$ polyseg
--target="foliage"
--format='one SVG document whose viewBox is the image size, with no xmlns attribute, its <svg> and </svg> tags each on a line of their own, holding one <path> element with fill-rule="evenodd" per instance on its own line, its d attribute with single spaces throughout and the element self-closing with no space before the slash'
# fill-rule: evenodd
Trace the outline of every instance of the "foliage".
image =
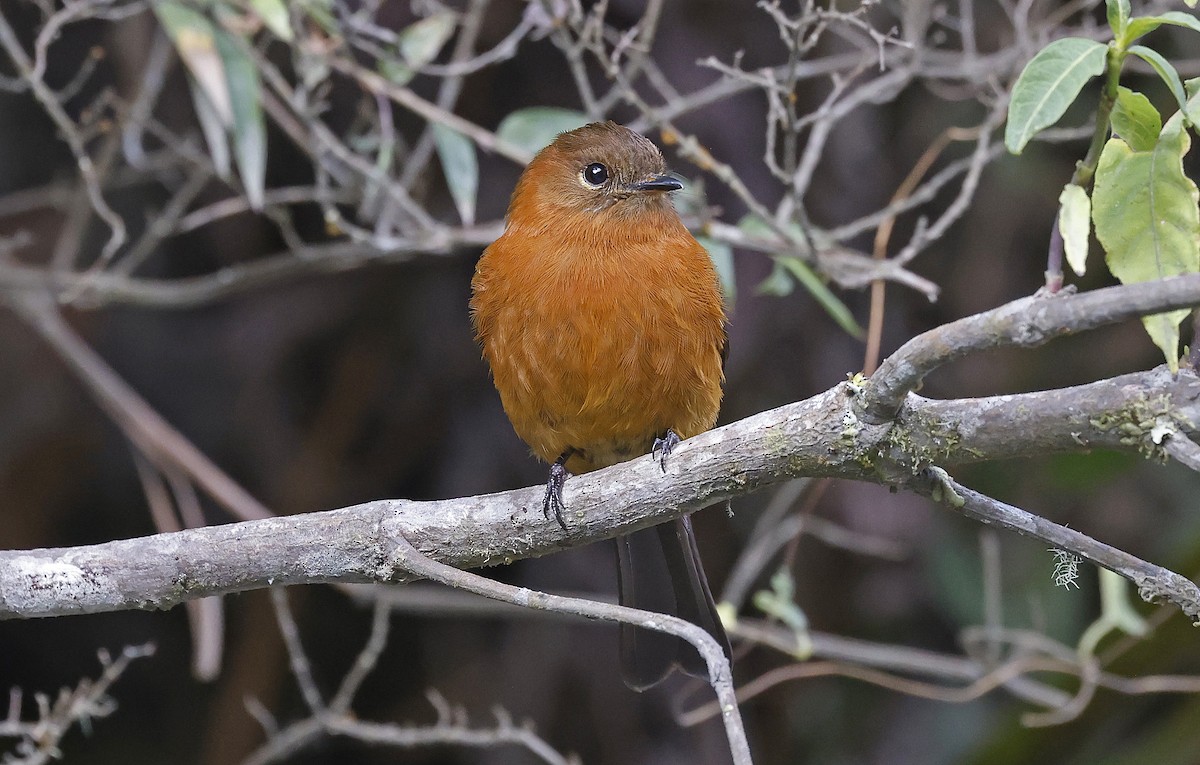
<svg viewBox="0 0 1200 765">
<path fill-rule="evenodd" d="M 1125 284 L 1200 271 L 1200 191 L 1184 171 L 1184 160 L 1191 143 L 1184 126 L 1197 130 L 1196 114 L 1200 112 L 1200 79 L 1183 82 L 1172 64 L 1156 50 L 1133 42 L 1166 24 L 1200 32 L 1200 18 L 1176 10 L 1151 16 L 1132 17 L 1129 0 L 1107 0 L 1107 18 L 1114 39 L 1106 45 L 1087 38 L 1068 37 L 1052 42 L 1028 63 L 1015 84 L 1010 103 L 1005 141 L 1009 151 L 1019 154 L 1031 137 L 1059 120 L 1092 77 L 1106 75 L 1097 117 L 1098 123 L 1091 150 L 1060 197 L 1059 225 L 1068 263 L 1079 276 L 1085 273 L 1090 217 L 1105 252 L 1109 271 Z M 1118 84 L 1124 63 L 1131 53 L 1149 64 L 1165 84 L 1179 109 L 1165 122 L 1146 96 Z M 1179 367 L 1179 325 L 1191 311 L 1181 310 L 1143 318 L 1144 326 L 1173 371 Z M 1090 201 L 1084 185 L 1094 177 L 1094 187 Z M 1105 142 L 1110 127 L 1113 137 Z"/>
</svg>

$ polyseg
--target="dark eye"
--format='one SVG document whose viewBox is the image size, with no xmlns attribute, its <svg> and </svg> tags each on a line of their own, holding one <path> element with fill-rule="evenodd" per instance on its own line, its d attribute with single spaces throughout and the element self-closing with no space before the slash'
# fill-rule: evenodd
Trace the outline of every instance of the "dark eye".
<svg viewBox="0 0 1200 765">
<path fill-rule="evenodd" d="M 590 163 L 583 171 L 583 178 L 586 183 L 593 186 L 599 186 L 605 183 L 609 178 L 609 170 L 604 164 L 598 163 Z"/>
</svg>

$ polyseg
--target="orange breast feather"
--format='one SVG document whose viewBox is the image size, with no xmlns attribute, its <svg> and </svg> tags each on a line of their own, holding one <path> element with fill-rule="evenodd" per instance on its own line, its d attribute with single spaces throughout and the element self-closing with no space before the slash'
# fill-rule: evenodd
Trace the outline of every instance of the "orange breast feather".
<svg viewBox="0 0 1200 765">
<path fill-rule="evenodd" d="M 721 399 L 724 316 L 718 281 L 708 255 L 671 212 L 654 226 L 637 226 L 638 235 L 614 224 L 577 227 L 553 236 L 553 221 L 533 233 L 514 225 L 483 253 L 473 284 L 472 316 L 505 410 L 516 431 L 538 457 L 551 463 L 569 448 L 576 453 L 565 465 L 573 474 L 595 469 L 648 453 L 655 437 L 670 429 L 685 439 L 713 426 Z"/>
</svg>

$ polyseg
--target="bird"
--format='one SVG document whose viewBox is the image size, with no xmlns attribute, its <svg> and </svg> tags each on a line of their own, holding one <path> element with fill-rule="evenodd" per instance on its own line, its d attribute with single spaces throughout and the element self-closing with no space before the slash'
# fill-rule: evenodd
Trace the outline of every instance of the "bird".
<svg viewBox="0 0 1200 765">
<path fill-rule="evenodd" d="M 715 426 L 723 393 L 727 319 L 719 279 L 709 254 L 683 224 L 668 195 L 683 184 L 667 172 L 663 155 L 650 139 L 613 121 L 592 123 L 559 135 L 530 161 L 513 190 L 502 235 L 480 255 L 471 285 L 470 312 L 476 337 L 512 427 L 535 456 L 551 465 L 542 510 L 566 529 L 562 491 L 568 476 L 596 470 L 651 453 L 664 469 L 675 445 Z M 679 616 L 708 630 L 730 656 L 729 643 L 702 568 L 690 519 L 686 517 L 617 538 L 618 588 L 621 604 Z M 676 637 L 621 624 L 619 636 L 621 673 L 627 686 L 639 692 L 658 684 L 677 668 L 697 677 L 708 677 L 707 667 L 694 647 Z"/>
</svg>

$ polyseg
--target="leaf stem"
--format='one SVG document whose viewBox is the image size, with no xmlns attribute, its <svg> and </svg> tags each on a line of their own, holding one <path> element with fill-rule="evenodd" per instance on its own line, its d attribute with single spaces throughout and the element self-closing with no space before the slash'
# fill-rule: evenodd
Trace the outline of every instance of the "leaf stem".
<svg viewBox="0 0 1200 765">
<path fill-rule="evenodd" d="M 1108 137 L 1110 117 L 1117 99 L 1120 74 L 1127 52 L 1122 48 L 1110 47 L 1107 54 L 1106 81 L 1100 97 L 1096 115 L 1096 127 L 1086 156 L 1077 166 L 1071 182 L 1086 189 L 1091 183 L 1097 167 L 1099 158 Z"/>
<path fill-rule="evenodd" d="M 1091 142 L 1084 159 L 1077 163 L 1070 183 L 1086 189 L 1090 186 L 1094 177 L 1100 156 L 1109 135 L 1110 117 L 1117 99 L 1120 74 L 1127 52 L 1124 47 L 1110 43 L 1106 58 L 1106 77 L 1097 108 L 1095 126 Z M 1061 237 L 1056 216 L 1052 232 L 1045 277 L 1045 289 L 1052 294 L 1058 292 L 1063 283 Z"/>
</svg>

